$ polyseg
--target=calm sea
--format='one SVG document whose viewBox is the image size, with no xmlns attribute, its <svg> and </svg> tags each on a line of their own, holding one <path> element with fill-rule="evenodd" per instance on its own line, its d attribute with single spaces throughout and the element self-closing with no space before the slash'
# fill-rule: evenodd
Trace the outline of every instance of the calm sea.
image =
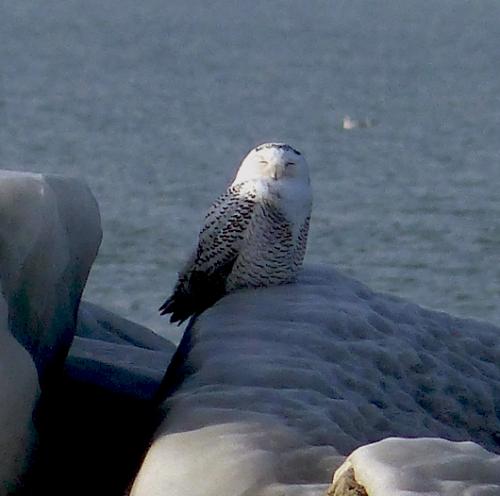
<svg viewBox="0 0 500 496">
<path fill-rule="evenodd" d="M 180 334 L 155 312 L 175 282 L 176 273 L 191 250 L 206 208 L 230 181 L 243 154 L 262 141 L 287 141 L 302 151 L 309 160 L 316 199 L 307 260 L 332 264 L 377 289 L 407 297 L 421 304 L 465 316 L 473 316 L 500 324 L 500 1 L 489 0 L 280 1 L 50 0 L 40 1 L 5 1 L 0 16 L 1 69 L 0 74 L 0 166 L 7 169 L 52 172 L 82 176 L 90 185 L 100 204 L 104 230 L 103 243 L 84 296 L 176 340 Z M 345 116 L 375 122 L 372 127 L 343 130 L 340 124 Z"/>
</svg>

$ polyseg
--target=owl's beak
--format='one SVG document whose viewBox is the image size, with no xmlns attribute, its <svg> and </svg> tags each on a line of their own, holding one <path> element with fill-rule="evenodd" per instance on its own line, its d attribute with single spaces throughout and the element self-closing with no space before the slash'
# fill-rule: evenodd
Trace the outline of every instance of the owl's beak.
<svg viewBox="0 0 500 496">
<path fill-rule="evenodd" d="M 273 169 L 272 176 L 271 174 L 272 179 L 277 180 L 283 177 L 285 169 L 284 165 L 277 163 L 279 164 L 275 164 Z"/>
</svg>

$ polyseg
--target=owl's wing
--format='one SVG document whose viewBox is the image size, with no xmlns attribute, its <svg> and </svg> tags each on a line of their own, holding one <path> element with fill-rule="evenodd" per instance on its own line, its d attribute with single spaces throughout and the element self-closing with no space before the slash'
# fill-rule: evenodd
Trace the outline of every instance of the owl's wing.
<svg viewBox="0 0 500 496">
<path fill-rule="evenodd" d="M 206 214 L 204 226 L 200 232 L 198 245 L 195 252 L 179 275 L 178 281 L 172 294 L 160 308 L 161 315 L 171 313 L 170 322 L 182 322 L 192 315 L 198 315 L 213 304 L 225 294 L 225 282 L 230 273 L 244 241 L 245 233 L 255 209 L 255 194 L 246 190 L 244 194 L 239 184 L 230 188 L 217 199 Z"/>
<path fill-rule="evenodd" d="M 300 228 L 297 241 L 294 259 L 294 264 L 298 269 L 302 264 L 306 251 L 308 234 L 310 221 L 310 216 L 308 216 L 303 223 Z"/>
</svg>

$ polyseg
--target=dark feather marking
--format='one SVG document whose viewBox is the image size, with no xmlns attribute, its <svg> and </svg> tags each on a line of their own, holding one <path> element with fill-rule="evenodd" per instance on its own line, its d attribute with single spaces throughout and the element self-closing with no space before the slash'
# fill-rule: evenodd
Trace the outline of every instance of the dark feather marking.
<svg viewBox="0 0 500 496">
<path fill-rule="evenodd" d="M 178 285 L 173 294 L 159 309 L 162 316 L 171 312 L 170 323 L 178 322 L 179 325 L 192 315 L 197 316 L 216 302 L 225 294 L 225 282 L 233 267 L 236 257 L 217 267 L 217 270 L 210 274 L 202 271 L 192 271 L 189 275 L 189 279 L 186 285 Z"/>
<path fill-rule="evenodd" d="M 239 184 L 231 187 L 213 203 L 206 215 L 207 222 L 201 231 L 195 258 L 190 269 L 185 273 L 181 275 L 172 295 L 160 308 L 161 315 L 172 314 L 169 321 L 182 323 L 191 315 L 198 315 L 211 306 L 226 293 L 226 280 L 231 272 L 239 252 L 239 244 L 243 239 L 250 215 L 256 203 L 250 199 L 243 198 L 240 193 L 243 186 Z"/>
<path fill-rule="evenodd" d="M 255 148 L 255 151 L 259 151 L 263 149 L 273 148 L 282 149 L 294 152 L 294 153 L 300 157 L 301 153 L 289 145 L 285 144 L 277 143 L 268 143 L 259 146 Z"/>
</svg>

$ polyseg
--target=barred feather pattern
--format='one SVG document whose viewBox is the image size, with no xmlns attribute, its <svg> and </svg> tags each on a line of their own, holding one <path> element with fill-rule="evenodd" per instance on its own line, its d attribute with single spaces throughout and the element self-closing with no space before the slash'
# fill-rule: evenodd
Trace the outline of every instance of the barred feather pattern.
<svg viewBox="0 0 500 496">
<path fill-rule="evenodd" d="M 244 184 L 238 184 L 228 188 L 226 192 L 217 199 L 206 214 L 204 226 L 200 233 L 196 256 L 192 269 L 201 270 L 209 274 L 213 274 L 217 268 L 232 259 L 236 259 L 245 236 L 245 232 L 253 214 L 256 202 L 256 196 L 255 191 L 248 191 L 248 187 L 243 193 Z"/>
<path fill-rule="evenodd" d="M 172 313 L 171 322 L 182 321 L 193 314 L 198 314 L 213 304 L 225 294 L 239 288 L 268 286 L 292 282 L 302 264 L 306 248 L 309 220 L 308 216 L 295 235 L 289 221 L 270 199 L 261 198 L 253 182 L 244 182 L 232 186 L 214 202 L 206 215 L 204 225 L 199 236 L 199 243 L 196 251 L 180 274 L 172 296 L 165 303 L 160 310 L 162 314 Z"/>
<path fill-rule="evenodd" d="M 304 257 L 307 239 L 308 221 L 307 219 L 299 232 L 298 240 L 294 238 L 290 224 L 281 211 L 272 204 L 266 201 L 256 205 L 251 219 L 247 228 L 245 241 L 226 283 L 226 290 L 229 292 L 240 288 L 269 286 L 287 283 L 294 280 L 301 265 Z"/>
</svg>

